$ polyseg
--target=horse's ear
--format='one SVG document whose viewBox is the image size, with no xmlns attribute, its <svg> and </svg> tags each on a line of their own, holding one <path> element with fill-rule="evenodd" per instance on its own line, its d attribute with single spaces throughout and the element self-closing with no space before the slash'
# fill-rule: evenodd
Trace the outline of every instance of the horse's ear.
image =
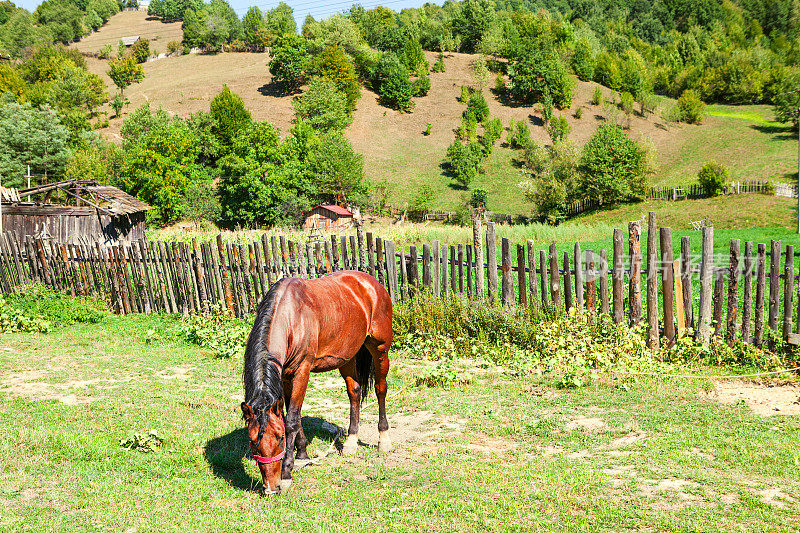
<svg viewBox="0 0 800 533">
<path fill-rule="evenodd" d="M 242 401 L 241 405 L 241 409 L 243 414 L 243 418 L 247 421 L 253 420 L 255 416 L 252 409 L 249 405 Z"/>
</svg>

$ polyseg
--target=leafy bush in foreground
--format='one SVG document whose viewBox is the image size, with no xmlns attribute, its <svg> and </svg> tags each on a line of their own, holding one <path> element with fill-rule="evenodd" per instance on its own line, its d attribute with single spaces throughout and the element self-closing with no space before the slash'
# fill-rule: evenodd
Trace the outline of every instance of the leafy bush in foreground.
<svg viewBox="0 0 800 533">
<path fill-rule="evenodd" d="M 45 324 L 44 329 L 35 330 L 42 332 L 55 328 L 67 326 L 77 323 L 99 323 L 108 313 L 105 303 L 98 299 L 90 297 L 74 297 L 64 292 L 55 290 L 42 285 L 32 285 L 25 288 L 23 292 L 6 295 L 2 309 L 14 316 L 25 316 L 29 324 L 36 323 Z M 18 329 L 16 331 L 35 331 L 30 329 Z M 4 329 L 2 331 L 14 331 Z"/>
<path fill-rule="evenodd" d="M 236 319 L 225 313 L 220 308 L 214 307 L 209 312 L 191 315 L 183 320 L 181 326 L 181 332 L 188 342 L 212 350 L 215 356 L 227 358 L 243 356 L 247 340 L 251 327 L 248 320 Z"/>
</svg>

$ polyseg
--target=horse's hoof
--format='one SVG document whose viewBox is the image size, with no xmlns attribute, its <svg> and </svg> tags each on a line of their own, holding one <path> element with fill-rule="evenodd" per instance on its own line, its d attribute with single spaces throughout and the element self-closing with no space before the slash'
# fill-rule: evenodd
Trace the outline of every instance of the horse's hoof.
<svg viewBox="0 0 800 533">
<path fill-rule="evenodd" d="M 379 453 L 389 453 L 392 447 L 392 443 L 390 438 L 387 432 L 379 432 L 379 438 L 378 449 Z"/>
<path fill-rule="evenodd" d="M 292 484 L 292 479 L 281 479 L 279 483 L 279 492 L 282 493 L 286 492 L 291 488 Z"/>
<path fill-rule="evenodd" d="M 358 435 L 349 435 L 346 439 L 343 445 L 342 450 L 342 455 L 354 455 L 358 447 Z"/>
</svg>

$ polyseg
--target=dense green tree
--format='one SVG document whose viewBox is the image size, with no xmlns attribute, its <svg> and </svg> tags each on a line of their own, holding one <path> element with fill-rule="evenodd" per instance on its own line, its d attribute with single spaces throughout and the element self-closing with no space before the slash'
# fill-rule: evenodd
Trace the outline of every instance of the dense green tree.
<svg viewBox="0 0 800 533">
<path fill-rule="evenodd" d="M 12 14 L 7 22 L 0 27 L 0 45 L 6 49 L 11 56 L 16 58 L 21 56 L 24 50 L 33 47 L 46 44 L 52 42 L 52 37 L 49 31 L 46 27 L 36 25 L 34 17 L 29 13 L 23 10 L 17 10 Z"/>
<path fill-rule="evenodd" d="M 85 110 L 89 115 L 93 115 L 96 109 L 108 99 L 105 84 L 99 76 L 89 72 L 85 69 L 70 65 L 65 65 L 53 81 L 49 85 L 47 93 L 47 103 L 63 113 L 79 109 Z"/>
<path fill-rule="evenodd" d="M 309 60 L 309 55 L 305 38 L 292 34 L 287 34 L 276 39 L 270 51 L 272 58 L 269 64 L 269 70 L 275 81 L 283 86 L 286 92 L 291 93 L 297 90 L 302 82 L 305 68 Z"/>
<path fill-rule="evenodd" d="M 17 99 L 23 95 L 26 89 L 25 82 L 14 67 L 7 63 L 0 63 L 0 94 L 7 93 L 11 93 Z"/>
<path fill-rule="evenodd" d="M 70 133 L 61 123 L 60 118 L 54 110 L 35 108 L 28 104 L 6 103 L 0 106 L 0 177 L 5 187 L 19 187 L 24 186 L 22 177 L 26 174 L 28 165 L 33 174 L 61 175 L 70 152 L 68 148 Z"/>
<path fill-rule="evenodd" d="M 470 184 L 478 174 L 480 164 L 483 158 L 484 150 L 483 146 L 477 142 L 472 142 L 464 145 L 460 140 L 457 139 L 448 147 L 445 162 L 449 168 L 449 172 L 463 188 L 468 188 Z"/>
<path fill-rule="evenodd" d="M 34 17 L 38 23 L 47 27 L 55 41 L 67 44 L 74 41 L 82 36 L 86 32 L 83 22 L 83 13 L 77 6 L 71 3 L 58 0 L 44 0 L 37 8 L 34 13 Z"/>
<path fill-rule="evenodd" d="M 453 19 L 452 24 L 455 30 L 460 34 L 462 39 L 461 44 L 462 51 L 469 53 L 475 52 L 483 36 L 494 23 L 496 18 L 496 11 L 489 0 L 465 0 L 458 3 L 458 10 Z"/>
<path fill-rule="evenodd" d="M 193 9 L 189 9 L 184 12 L 182 25 L 183 37 L 183 42 L 186 46 L 193 47 L 198 47 L 204 44 L 205 20 L 205 11 L 197 12 Z"/>
<path fill-rule="evenodd" d="M 647 178 L 648 174 L 647 155 L 645 149 L 614 124 L 604 123 L 584 146 L 579 165 L 580 175 L 578 186 L 578 195 L 582 198 L 593 198 L 598 200 L 601 205 L 613 204 L 638 198 L 642 198 L 647 188 Z"/>
<path fill-rule="evenodd" d="M 144 79 L 145 75 L 143 67 L 134 60 L 131 56 L 127 58 L 118 58 L 110 62 L 109 69 L 107 73 L 116 86 L 119 88 L 121 93 L 124 93 L 124 89 L 134 83 L 139 83 Z"/>
<path fill-rule="evenodd" d="M 224 85 L 220 93 L 217 94 L 210 104 L 210 117 L 213 121 L 213 125 L 212 130 L 223 147 L 230 146 L 240 131 L 248 126 L 252 120 L 250 113 L 246 108 L 241 97 L 230 90 L 228 86 Z"/>
<path fill-rule="evenodd" d="M 551 95 L 554 105 L 559 109 L 568 109 L 572 103 L 573 82 L 563 64 L 554 52 L 542 49 L 535 49 L 527 53 L 525 57 L 513 65 L 510 75 L 512 82 L 511 91 L 515 98 L 524 102 L 539 102 L 547 91 Z"/>
<path fill-rule="evenodd" d="M 584 38 L 577 42 L 575 48 L 571 63 L 572 69 L 580 80 L 585 81 L 591 81 L 594 75 L 595 61 L 592 49 L 588 39 Z"/>
<path fill-rule="evenodd" d="M 258 7 L 253 6 L 249 8 L 242 21 L 242 29 L 244 42 L 256 51 L 262 51 L 272 43 L 272 37 L 267 28 L 263 14 Z"/>
<path fill-rule="evenodd" d="M 355 108 L 355 104 L 361 95 L 361 86 L 352 60 L 339 45 L 326 45 L 310 62 L 307 69 L 309 75 L 323 77 L 331 81 L 339 91 L 346 95 L 348 112 L 352 112 Z"/>
<path fill-rule="evenodd" d="M 304 119 L 316 129 L 322 132 L 334 130 L 341 130 L 347 127 L 352 120 L 348 112 L 346 95 L 338 90 L 334 83 L 326 78 L 314 77 L 310 82 L 306 91 L 292 102 L 298 119 Z"/>
<path fill-rule="evenodd" d="M 320 142 L 315 145 L 308 155 L 308 162 L 309 175 L 316 187 L 316 200 L 322 202 L 335 202 L 341 192 L 348 200 L 358 204 L 363 204 L 366 197 L 367 187 L 364 178 L 363 156 L 355 152 L 350 143 L 344 136 L 341 131 L 330 131 L 320 136 Z"/>
<path fill-rule="evenodd" d="M 293 10 L 294 9 L 282 1 L 278 6 L 268 11 L 266 15 L 266 28 L 276 37 L 280 37 L 289 34 L 297 34 L 297 28 Z"/>
<path fill-rule="evenodd" d="M 603 52 L 597 56 L 594 72 L 594 81 L 615 90 L 619 90 L 622 85 L 622 75 L 618 64 L 614 57 L 609 53 Z"/>
<path fill-rule="evenodd" d="M 409 72 L 407 68 L 396 54 L 392 52 L 386 52 L 381 58 L 376 68 L 373 85 L 377 87 L 381 102 L 385 105 L 396 108 L 402 111 L 410 111 L 414 106 L 413 98 L 414 88 L 409 78 Z"/>
</svg>

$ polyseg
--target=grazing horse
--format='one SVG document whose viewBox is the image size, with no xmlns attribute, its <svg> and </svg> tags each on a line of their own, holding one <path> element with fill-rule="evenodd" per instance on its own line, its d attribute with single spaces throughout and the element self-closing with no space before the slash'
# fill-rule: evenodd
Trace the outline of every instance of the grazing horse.
<svg viewBox="0 0 800 533">
<path fill-rule="evenodd" d="M 285 278 L 274 284 L 260 304 L 246 347 L 243 376 L 245 395 L 241 408 L 248 430 L 251 452 L 261 471 L 264 493 L 275 494 L 290 487 L 295 448 L 299 459 L 307 459 L 307 440 L 301 428 L 301 410 L 311 373 L 338 369 L 345 381 L 350 402 L 350 425 L 342 453 L 354 453 L 358 444 L 360 405 L 366 396 L 373 378 L 379 409 L 379 451 L 387 452 L 391 449 L 385 405 L 389 364 L 388 352 L 392 341 L 392 302 L 386 290 L 370 275 L 356 271 L 342 271 L 316 279 Z"/>
</svg>

